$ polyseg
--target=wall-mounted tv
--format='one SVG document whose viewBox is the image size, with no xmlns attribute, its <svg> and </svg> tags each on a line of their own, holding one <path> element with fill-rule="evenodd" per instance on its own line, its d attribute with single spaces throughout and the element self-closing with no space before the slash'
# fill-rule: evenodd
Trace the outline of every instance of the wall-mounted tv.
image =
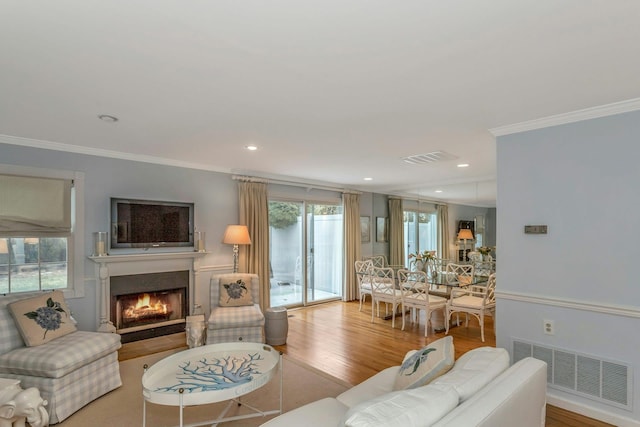
<svg viewBox="0 0 640 427">
<path fill-rule="evenodd" d="M 194 204 L 190 203 L 116 198 L 111 198 L 111 248 L 139 248 L 162 247 L 188 247 L 194 245 Z"/>
</svg>

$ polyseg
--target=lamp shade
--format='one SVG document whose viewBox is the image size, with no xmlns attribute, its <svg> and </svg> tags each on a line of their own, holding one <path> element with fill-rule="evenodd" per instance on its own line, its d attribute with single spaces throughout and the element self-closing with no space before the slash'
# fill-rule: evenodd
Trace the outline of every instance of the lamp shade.
<svg viewBox="0 0 640 427">
<path fill-rule="evenodd" d="M 473 240 L 474 238 L 472 233 L 470 229 L 463 229 L 459 230 L 457 238 L 459 240 Z"/>
<path fill-rule="evenodd" d="M 251 240 L 249 234 L 248 229 L 246 225 L 228 225 L 225 231 L 223 239 L 223 243 L 228 244 L 247 245 L 251 244 Z"/>
</svg>

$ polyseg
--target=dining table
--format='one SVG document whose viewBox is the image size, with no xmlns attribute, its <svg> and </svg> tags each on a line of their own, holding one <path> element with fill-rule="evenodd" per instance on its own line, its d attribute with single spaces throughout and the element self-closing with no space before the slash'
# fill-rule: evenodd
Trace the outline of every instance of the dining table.
<svg viewBox="0 0 640 427">
<path fill-rule="evenodd" d="M 468 283 L 461 283 L 456 276 L 452 276 L 451 273 L 439 272 L 438 273 L 427 276 L 427 281 L 430 287 L 429 294 L 444 297 L 449 299 L 453 289 L 468 286 L 484 286 L 488 281 L 488 276 L 478 275 L 474 275 Z"/>
</svg>

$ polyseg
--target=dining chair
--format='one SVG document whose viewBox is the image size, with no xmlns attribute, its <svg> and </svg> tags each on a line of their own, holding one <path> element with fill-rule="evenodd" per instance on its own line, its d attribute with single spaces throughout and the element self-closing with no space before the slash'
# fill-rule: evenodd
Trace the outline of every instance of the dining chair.
<svg viewBox="0 0 640 427">
<path fill-rule="evenodd" d="M 452 284 L 456 283 L 462 287 L 470 285 L 473 281 L 474 276 L 475 272 L 475 266 L 472 264 L 459 264 L 449 263 L 446 267 L 446 272 L 447 282 Z"/>
<path fill-rule="evenodd" d="M 386 267 L 388 266 L 385 255 L 372 255 L 374 256 L 369 256 L 363 257 L 363 260 L 367 260 L 371 261 L 374 267 Z"/>
<path fill-rule="evenodd" d="M 494 329 L 495 327 L 495 296 L 496 276 L 494 272 L 489 277 L 486 287 L 460 288 L 456 288 L 452 290 L 451 296 L 446 306 L 445 323 L 445 334 L 448 334 L 452 314 L 459 316 L 459 313 L 465 313 L 466 318 L 466 322 L 465 326 L 468 327 L 469 321 L 469 315 L 472 315 L 478 319 L 480 325 L 482 342 L 484 342 L 484 319 L 485 315 L 491 315 L 494 319 Z"/>
<path fill-rule="evenodd" d="M 488 277 L 490 274 L 495 273 L 495 263 L 492 261 L 477 261 L 479 262 L 474 262 L 475 276 Z"/>
<path fill-rule="evenodd" d="M 372 296 L 371 281 L 371 269 L 374 267 L 370 259 L 360 261 L 360 260 L 355 261 L 355 271 L 358 283 L 359 293 L 359 301 L 360 299 L 359 311 L 362 311 L 362 307 L 363 303 L 366 299 L 366 295 Z M 373 300 L 372 302 L 372 311 L 373 309 Z"/>
<path fill-rule="evenodd" d="M 445 310 L 447 299 L 443 297 L 429 294 L 429 286 L 427 280 L 427 274 L 423 271 L 398 270 L 398 276 L 399 288 L 404 291 L 401 295 L 401 310 L 403 314 L 402 325 L 402 331 L 405 327 L 406 308 L 410 310 L 411 321 L 419 321 L 420 310 L 424 310 L 425 314 L 425 337 L 428 336 L 429 325 L 433 311 L 440 309 Z"/>
<path fill-rule="evenodd" d="M 401 306 L 403 290 L 396 288 L 395 283 L 396 278 L 394 269 L 387 267 L 380 268 L 378 267 L 373 267 L 371 271 L 372 299 L 372 324 L 374 321 L 374 312 L 373 305 L 376 306 L 378 316 L 380 315 L 379 308 L 380 303 L 391 304 L 392 306 L 392 328 L 395 328 L 395 316 L 397 308 Z M 385 309 L 385 314 L 388 314 L 388 306 Z"/>
</svg>

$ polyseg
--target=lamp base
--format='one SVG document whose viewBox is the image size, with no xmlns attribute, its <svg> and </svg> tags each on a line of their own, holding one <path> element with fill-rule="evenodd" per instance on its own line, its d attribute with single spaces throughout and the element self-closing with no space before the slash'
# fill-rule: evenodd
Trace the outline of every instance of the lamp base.
<svg viewBox="0 0 640 427">
<path fill-rule="evenodd" d="M 233 272 L 233 273 L 237 273 L 238 271 L 238 264 L 239 250 L 239 246 L 236 244 L 234 244 L 233 251 L 234 255 Z"/>
</svg>

